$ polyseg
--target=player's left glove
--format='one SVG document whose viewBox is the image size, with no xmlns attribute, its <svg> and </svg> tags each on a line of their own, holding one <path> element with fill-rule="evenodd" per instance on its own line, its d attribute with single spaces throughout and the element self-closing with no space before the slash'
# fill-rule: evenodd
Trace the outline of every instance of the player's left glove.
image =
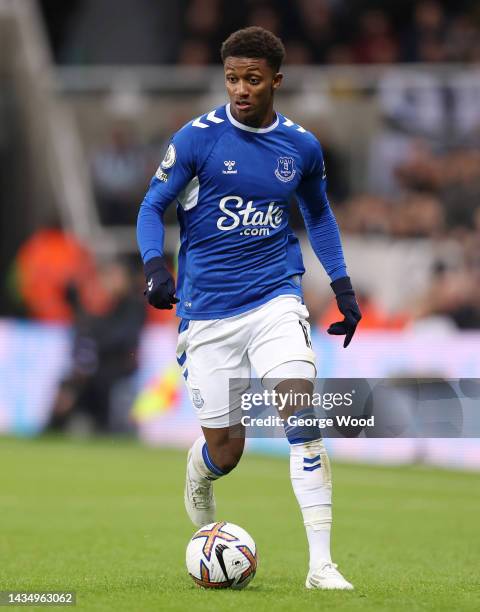
<svg viewBox="0 0 480 612">
<path fill-rule="evenodd" d="M 171 310 L 174 304 L 180 302 L 175 296 L 175 284 L 172 276 L 168 270 L 162 257 L 154 257 L 145 263 L 144 268 L 147 284 L 147 288 L 144 292 L 149 303 L 157 309 L 166 309 Z"/>
<path fill-rule="evenodd" d="M 344 320 L 340 322 L 336 322 L 330 325 L 326 333 L 333 335 L 345 335 L 343 347 L 346 348 L 349 344 L 355 332 L 357 326 L 362 317 L 349 276 L 332 281 L 331 286 L 336 296 L 337 303 L 339 310 L 344 316 Z"/>
</svg>

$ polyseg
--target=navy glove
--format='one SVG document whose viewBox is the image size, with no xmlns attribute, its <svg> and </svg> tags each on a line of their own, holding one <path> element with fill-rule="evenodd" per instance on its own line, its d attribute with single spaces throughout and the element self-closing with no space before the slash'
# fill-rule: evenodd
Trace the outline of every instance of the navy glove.
<svg viewBox="0 0 480 612">
<path fill-rule="evenodd" d="M 144 293 L 149 303 L 154 307 L 158 309 L 166 309 L 171 310 L 174 304 L 180 302 L 175 296 L 175 284 L 172 276 L 168 270 L 162 257 L 154 257 L 144 264 L 145 277 L 146 275 L 147 288 Z"/>
<path fill-rule="evenodd" d="M 331 286 L 335 294 L 339 311 L 344 315 L 344 320 L 340 322 L 335 322 L 328 328 L 327 333 L 333 335 L 345 335 L 343 347 L 346 348 L 349 344 L 355 332 L 357 326 L 362 317 L 349 276 L 345 276 L 332 282 Z"/>
</svg>

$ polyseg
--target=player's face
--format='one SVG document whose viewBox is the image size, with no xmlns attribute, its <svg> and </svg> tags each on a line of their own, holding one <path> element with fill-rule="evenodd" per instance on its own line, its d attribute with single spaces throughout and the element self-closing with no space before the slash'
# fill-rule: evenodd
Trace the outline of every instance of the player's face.
<svg viewBox="0 0 480 612">
<path fill-rule="evenodd" d="M 232 115 L 240 122 L 253 127 L 266 127 L 273 122 L 273 98 L 275 90 L 280 86 L 283 77 L 282 73 L 275 73 L 264 58 L 251 58 L 227 57 L 224 64 L 227 92 L 230 99 Z"/>
</svg>

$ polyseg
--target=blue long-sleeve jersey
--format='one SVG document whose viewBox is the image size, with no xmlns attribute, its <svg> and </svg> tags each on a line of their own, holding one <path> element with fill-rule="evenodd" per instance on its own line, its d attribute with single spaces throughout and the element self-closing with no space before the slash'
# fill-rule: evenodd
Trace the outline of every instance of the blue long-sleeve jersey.
<svg viewBox="0 0 480 612">
<path fill-rule="evenodd" d="M 178 265 L 177 294 L 180 300 L 176 315 L 188 319 L 212 319 L 229 317 L 252 309 L 279 295 L 290 294 L 302 296 L 300 280 L 305 270 L 298 240 L 289 225 L 289 202 L 295 194 L 304 218 L 309 238 L 314 250 L 332 281 L 347 275 L 338 228 L 327 198 L 325 167 L 320 144 L 313 135 L 278 112 L 274 123 L 266 128 L 253 128 L 235 121 L 228 105 L 218 108 L 188 123 L 173 136 L 163 160 L 151 182 L 139 211 L 137 229 L 138 242 L 144 262 L 163 253 L 164 232 L 163 215 L 170 202 L 176 201 L 181 241 Z"/>
</svg>

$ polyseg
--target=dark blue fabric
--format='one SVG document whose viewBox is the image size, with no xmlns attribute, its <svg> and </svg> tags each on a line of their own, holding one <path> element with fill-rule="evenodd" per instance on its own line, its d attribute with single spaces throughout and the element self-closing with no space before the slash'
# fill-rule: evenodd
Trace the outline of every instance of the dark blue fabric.
<svg viewBox="0 0 480 612">
<path fill-rule="evenodd" d="M 284 427 L 286 436 L 290 444 L 307 443 L 321 438 L 321 431 L 317 424 L 293 424 L 289 425 L 286 421 Z M 317 418 L 313 409 L 314 408 L 306 408 L 296 412 L 293 416 L 299 419 L 305 419 L 312 420 Z M 317 459 L 321 459 L 319 455 Z"/>
</svg>

